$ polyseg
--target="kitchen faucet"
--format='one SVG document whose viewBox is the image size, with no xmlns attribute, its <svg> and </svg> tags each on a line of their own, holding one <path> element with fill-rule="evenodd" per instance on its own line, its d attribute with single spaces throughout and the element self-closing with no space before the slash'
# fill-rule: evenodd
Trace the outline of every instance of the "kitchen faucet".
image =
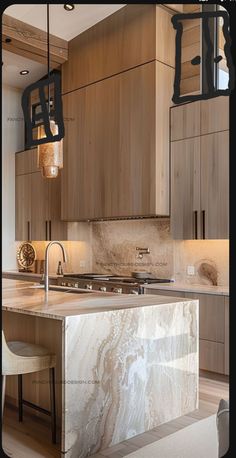
<svg viewBox="0 0 236 458">
<path fill-rule="evenodd" d="M 63 261 L 66 262 L 67 260 L 67 258 L 64 246 L 59 242 L 57 241 L 52 241 L 47 245 L 45 255 L 45 268 L 44 285 L 45 291 L 48 292 L 49 288 L 49 275 L 48 271 L 49 267 L 49 250 L 52 245 L 56 244 L 60 246 L 63 254 Z"/>
</svg>

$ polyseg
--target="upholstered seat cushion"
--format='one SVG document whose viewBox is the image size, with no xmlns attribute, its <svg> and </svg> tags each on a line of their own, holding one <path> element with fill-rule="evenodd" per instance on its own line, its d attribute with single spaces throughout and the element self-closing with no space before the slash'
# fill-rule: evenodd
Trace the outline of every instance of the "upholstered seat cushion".
<svg viewBox="0 0 236 458">
<path fill-rule="evenodd" d="M 47 348 L 37 345 L 25 342 L 19 341 L 9 341 L 3 353 L 3 363 L 2 367 L 3 371 L 3 375 L 13 375 L 30 373 L 39 371 L 53 367 L 55 367 L 56 363 L 56 356 L 50 352 Z"/>
</svg>

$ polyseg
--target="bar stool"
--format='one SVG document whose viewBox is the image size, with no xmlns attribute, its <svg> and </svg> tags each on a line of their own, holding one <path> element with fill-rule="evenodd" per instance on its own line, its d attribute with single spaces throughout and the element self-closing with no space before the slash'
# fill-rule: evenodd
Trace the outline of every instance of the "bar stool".
<svg viewBox="0 0 236 458">
<path fill-rule="evenodd" d="M 3 330 L 2 333 L 2 414 L 3 414 L 5 394 L 6 375 L 18 375 L 18 395 L 19 417 L 19 422 L 23 421 L 23 404 L 45 414 L 51 416 L 52 443 L 56 443 L 56 414 L 55 391 L 55 374 L 56 356 L 50 353 L 50 351 L 44 347 L 37 345 L 19 341 L 6 342 Z M 49 411 L 28 401 L 23 399 L 22 392 L 23 392 L 22 375 L 25 374 L 37 372 L 45 369 L 49 369 L 50 397 L 50 402 L 51 410 Z"/>
</svg>

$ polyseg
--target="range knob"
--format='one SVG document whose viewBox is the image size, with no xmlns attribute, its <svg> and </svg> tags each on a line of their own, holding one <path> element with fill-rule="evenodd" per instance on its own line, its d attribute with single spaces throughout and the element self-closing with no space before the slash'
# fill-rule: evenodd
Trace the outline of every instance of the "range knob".
<svg viewBox="0 0 236 458">
<path fill-rule="evenodd" d="M 75 284 L 74 282 L 74 287 L 79 288 L 79 284 L 76 282 Z"/>
<path fill-rule="evenodd" d="M 114 287 L 113 289 L 112 287 L 112 292 L 120 294 L 122 294 L 122 288 L 118 288 Z"/>
<path fill-rule="evenodd" d="M 85 289 L 92 290 L 92 284 L 86 284 L 85 287 Z"/>
<path fill-rule="evenodd" d="M 100 288 L 99 286 L 99 290 L 105 292 L 107 291 L 105 290 L 107 290 L 105 286 L 101 286 Z"/>
</svg>

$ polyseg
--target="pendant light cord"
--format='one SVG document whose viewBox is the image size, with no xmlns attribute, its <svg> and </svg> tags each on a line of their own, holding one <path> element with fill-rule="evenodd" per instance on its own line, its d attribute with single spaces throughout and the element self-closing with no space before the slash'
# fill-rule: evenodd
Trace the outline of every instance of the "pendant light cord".
<svg viewBox="0 0 236 458">
<path fill-rule="evenodd" d="M 50 53 L 49 36 L 49 4 L 47 4 L 47 57 L 48 75 L 48 80 L 50 76 Z M 50 119 L 50 83 L 48 83 L 48 103 L 49 121 Z"/>
</svg>

